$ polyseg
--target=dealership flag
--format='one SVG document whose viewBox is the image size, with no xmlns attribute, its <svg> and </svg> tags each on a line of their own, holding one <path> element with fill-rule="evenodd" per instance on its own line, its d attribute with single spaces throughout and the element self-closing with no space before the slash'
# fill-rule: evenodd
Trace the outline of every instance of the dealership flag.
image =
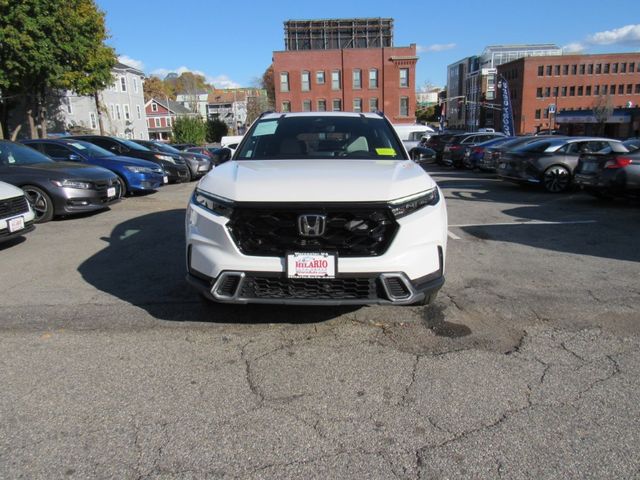
<svg viewBox="0 0 640 480">
<path fill-rule="evenodd" d="M 513 121 L 513 115 L 511 103 L 510 98 L 510 93 L 507 81 L 503 78 L 501 79 L 502 95 L 502 129 L 504 134 L 508 136 L 515 136 Z"/>
</svg>

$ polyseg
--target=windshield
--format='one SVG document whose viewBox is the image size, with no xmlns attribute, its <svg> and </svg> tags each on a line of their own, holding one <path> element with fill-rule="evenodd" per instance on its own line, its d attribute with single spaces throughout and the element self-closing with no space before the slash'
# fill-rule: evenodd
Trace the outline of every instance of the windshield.
<svg viewBox="0 0 640 480">
<path fill-rule="evenodd" d="M 72 141 L 64 141 L 64 143 L 80 153 L 86 155 L 91 158 L 106 157 L 115 156 L 115 154 L 103 148 L 88 142 L 76 140 Z"/>
<path fill-rule="evenodd" d="M 53 160 L 30 147 L 8 142 L 0 142 L 0 165 L 4 166 L 17 165 L 27 165 L 43 163 L 52 163 Z"/>
<path fill-rule="evenodd" d="M 134 142 L 127 139 L 119 138 L 117 139 L 128 147 L 133 150 L 144 151 L 151 151 L 151 150 Z"/>
<path fill-rule="evenodd" d="M 167 153 L 178 154 L 182 153 L 181 151 L 171 146 L 163 144 L 157 143 L 153 143 L 154 146 L 158 148 L 158 150 Z"/>
<path fill-rule="evenodd" d="M 381 118 L 373 118 L 362 116 L 345 116 L 319 115 L 317 116 L 297 116 L 263 119 L 254 124 L 234 159 L 238 160 L 265 159 L 315 159 L 340 158 L 384 159 L 392 160 L 405 159 L 404 149 L 398 142 L 388 123 Z"/>
</svg>

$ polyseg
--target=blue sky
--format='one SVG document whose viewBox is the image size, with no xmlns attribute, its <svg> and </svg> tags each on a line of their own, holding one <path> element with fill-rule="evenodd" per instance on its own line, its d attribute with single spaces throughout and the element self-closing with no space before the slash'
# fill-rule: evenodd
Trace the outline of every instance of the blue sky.
<svg viewBox="0 0 640 480">
<path fill-rule="evenodd" d="M 232 2 L 219 2 L 200 0 L 159 0 L 147 1 L 95 0 L 106 13 L 107 26 L 111 36 L 109 42 L 125 60 L 140 67 L 148 74 L 163 74 L 186 69 L 202 73 L 218 87 L 252 86 L 271 62 L 272 51 L 284 49 L 283 21 L 290 19 L 348 18 L 357 17 L 389 17 L 394 19 L 394 42 L 397 47 L 417 43 L 420 57 L 417 67 L 417 85 L 445 83 L 446 65 L 467 56 L 480 53 L 486 45 L 506 43 L 555 43 L 570 50 L 581 50 L 588 53 L 640 51 L 640 8 L 637 0 L 583 1 L 558 0 L 473 2 L 469 0 L 432 2 L 363 0 L 310 2 L 284 0 Z"/>
</svg>

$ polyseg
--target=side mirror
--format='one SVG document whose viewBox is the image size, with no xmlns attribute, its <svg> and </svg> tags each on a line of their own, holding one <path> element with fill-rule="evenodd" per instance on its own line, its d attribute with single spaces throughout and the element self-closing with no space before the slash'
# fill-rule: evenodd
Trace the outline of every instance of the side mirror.
<svg viewBox="0 0 640 480">
<path fill-rule="evenodd" d="M 220 164 L 228 161 L 231 159 L 232 153 L 230 149 L 228 148 L 222 148 L 220 154 Z"/>
</svg>

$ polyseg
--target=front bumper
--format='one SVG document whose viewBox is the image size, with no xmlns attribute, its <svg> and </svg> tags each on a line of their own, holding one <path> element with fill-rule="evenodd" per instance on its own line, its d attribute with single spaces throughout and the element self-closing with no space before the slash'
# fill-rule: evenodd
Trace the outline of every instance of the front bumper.
<svg viewBox="0 0 640 480">
<path fill-rule="evenodd" d="M 185 164 L 174 164 L 164 163 L 163 166 L 166 174 L 170 183 L 176 183 L 187 182 L 189 178 L 189 167 Z"/>
<path fill-rule="evenodd" d="M 114 182 L 112 186 L 115 190 L 115 196 L 107 196 L 107 189 L 102 190 L 90 189 L 80 189 L 61 187 L 55 187 L 52 198 L 54 205 L 54 213 L 57 215 L 64 215 L 87 212 L 104 209 L 120 201 L 120 194 L 118 184 Z"/>
<path fill-rule="evenodd" d="M 4 227 L 0 228 L 0 242 L 4 242 L 13 238 L 21 236 L 34 230 L 35 226 L 33 222 L 33 215 L 29 221 L 25 220 L 24 228 L 20 230 L 11 233 L 6 225 L 6 221 Z"/>
<path fill-rule="evenodd" d="M 143 191 L 156 190 L 160 188 L 163 184 L 163 179 L 164 175 L 160 174 L 152 174 L 142 173 L 136 174 L 132 173 L 126 178 L 129 184 L 129 188 L 134 191 Z"/>
<path fill-rule="evenodd" d="M 336 278 L 315 280 L 288 279 L 286 275 L 286 260 L 284 256 L 262 256 L 246 255 L 240 252 L 227 228 L 228 218 L 214 214 L 193 203 L 189 205 L 186 216 L 186 249 L 188 281 L 208 298 L 216 301 L 234 303 L 274 303 L 322 305 L 393 304 L 410 304 L 433 298 L 444 282 L 447 227 L 446 205 L 442 196 L 437 205 L 427 207 L 397 220 L 399 228 L 387 250 L 382 255 L 363 257 L 338 257 Z M 233 292 L 221 295 L 218 290 L 227 277 L 234 277 L 227 282 L 235 285 Z"/>
</svg>

